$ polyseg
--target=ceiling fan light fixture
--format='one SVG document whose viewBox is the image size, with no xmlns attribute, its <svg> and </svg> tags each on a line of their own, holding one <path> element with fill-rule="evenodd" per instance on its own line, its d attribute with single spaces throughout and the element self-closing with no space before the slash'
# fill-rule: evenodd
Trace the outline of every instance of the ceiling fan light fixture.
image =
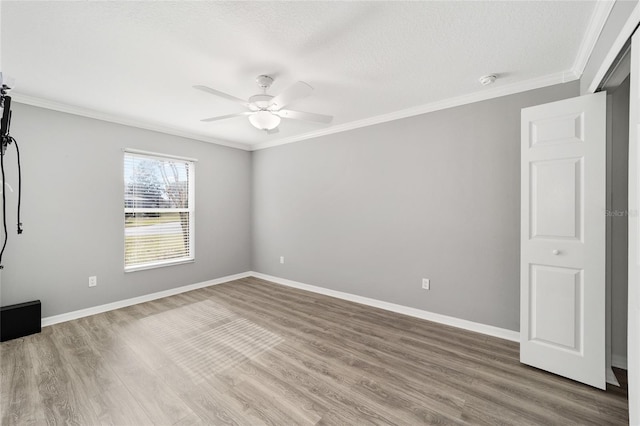
<svg viewBox="0 0 640 426">
<path fill-rule="evenodd" d="M 209 87 L 200 85 L 192 86 L 196 89 L 243 105 L 248 111 L 202 119 L 201 122 L 214 122 L 240 116 L 247 116 L 251 125 L 260 130 L 264 130 L 268 134 L 278 133 L 278 127 L 282 118 L 328 124 L 333 120 L 332 116 L 285 109 L 282 108 L 297 100 L 309 96 L 314 89 L 308 84 L 299 80 L 277 96 L 273 96 L 266 93 L 273 81 L 272 77 L 265 75 L 261 75 L 256 78 L 257 85 L 262 89 L 263 93 L 251 96 L 247 101 Z"/>
<path fill-rule="evenodd" d="M 254 113 L 249 116 L 249 120 L 251 124 L 255 127 L 260 130 L 270 130 L 275 129 L 279 125 L 281 121 L 280 117 L 268 111 L 261 110 Z"/>
</svg>

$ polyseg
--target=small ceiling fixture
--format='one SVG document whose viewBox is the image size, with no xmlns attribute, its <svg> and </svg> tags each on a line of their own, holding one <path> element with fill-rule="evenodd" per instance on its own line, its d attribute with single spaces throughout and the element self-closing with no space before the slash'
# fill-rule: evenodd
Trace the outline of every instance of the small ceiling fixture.
<svg viewBox="0 0 640 426">
<path fill-rule="evenodd" d="M 479 78 L 479 82 L 484 86 L 486 86 L 492 84 L 496 81 L 497 77 L 495 74 L 488 74 L 490 75 L 486 75 Z"/>
</svg>

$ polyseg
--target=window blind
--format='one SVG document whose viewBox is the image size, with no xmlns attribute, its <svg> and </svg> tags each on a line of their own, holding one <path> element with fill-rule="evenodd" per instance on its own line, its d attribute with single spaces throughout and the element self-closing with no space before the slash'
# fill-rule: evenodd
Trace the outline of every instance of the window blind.
<svg viewBox="0 0 640 426">
<path fill-rule="evenodd" d="M 194 162 L 182 159 L 124 152 L 124 207 L 125 271 L 151 268 L 194 260 L 194 223 L 193 219 L 194 205 Z"/>
</svg>

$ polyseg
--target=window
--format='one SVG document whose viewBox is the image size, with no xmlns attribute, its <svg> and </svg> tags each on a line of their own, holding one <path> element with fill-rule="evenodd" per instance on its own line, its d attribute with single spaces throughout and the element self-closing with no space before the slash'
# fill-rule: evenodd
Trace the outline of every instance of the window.
<svg viewBox="0 0 640 426">
<path fill-rule="evenodd" d="M 146 154 L 127 150 L 124 155 L 124 205 L 125 271 L 145 269 L 190 261 L 194 260 L 194 161 L 167 156 Z"/>
</svg>

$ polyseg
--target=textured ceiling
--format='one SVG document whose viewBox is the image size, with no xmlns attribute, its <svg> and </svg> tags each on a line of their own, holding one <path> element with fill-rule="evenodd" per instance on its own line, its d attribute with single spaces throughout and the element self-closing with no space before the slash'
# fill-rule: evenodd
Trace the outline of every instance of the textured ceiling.
<svg viewBox="0 0 640 426">
<path fill-rule="evenodd" d="M 252 127 L 244 117 L 203 124 L 199 119 L 242 111 L 241 105 L 192 89 L 193 85 L 202 84 L 244 99 L 259 92 L 254 80 L 258 74 L 269 74 L 276 79 L 269 93 L 276 94 L 300 79 L 316 88 L 311 96 L 289 105 L 291 109 L 334 115 L 332 127 L 487 89 L 478 84 L 478 76 L 490 73 L 500 74 L 495 86 L 512 84 L 572 70 L 596 6 L 594 2 L 535 1 L 531 2 L 167 2 L 1 2 L 1 63 L 3 73 L 16 79 L 15 95 L 39 98 L 211 138 L 254 145 L 324 129 L 328 126 L 284 119 L 277 135 L 268 135 Z"/>
</svg>

